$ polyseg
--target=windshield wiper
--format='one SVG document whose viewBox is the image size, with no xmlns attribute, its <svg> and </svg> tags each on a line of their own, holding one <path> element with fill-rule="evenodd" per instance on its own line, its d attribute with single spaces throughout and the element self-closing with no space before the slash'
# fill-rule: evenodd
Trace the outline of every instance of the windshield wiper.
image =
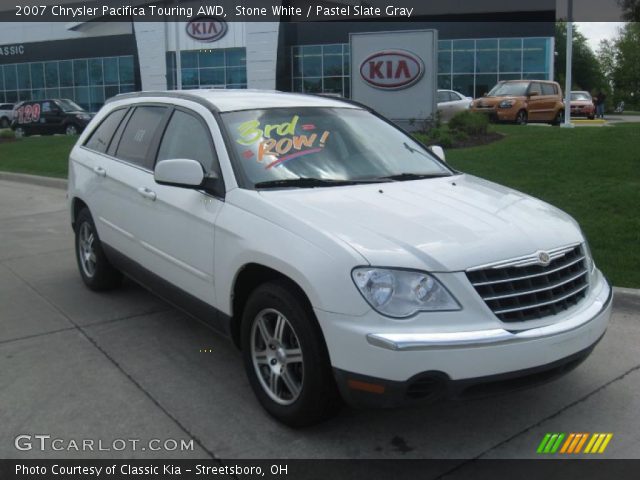
<svg viewBox="0 0 640 480">
<path fill-rule="evenodd" d="M 428 174 L 406 173 L 402 173 L 393 175 L 381 177 L 380 176 L 378 180 L 408 181 L 413 180 L 428 179 L 446 177 L 452 176 L 449 174 Z"/>
<path fill-rule="evenodd" d="M 377 183 L 379 180 L 349 180 L 325 179 L 301 177 L 302 178 L 288 179 L 282 179 L 259 182 L 254 185 L 254 188 L 261 189 L 288 187 L 309 188 L 333 186 L 342 186 L 362 184 Z"/>
</svg>

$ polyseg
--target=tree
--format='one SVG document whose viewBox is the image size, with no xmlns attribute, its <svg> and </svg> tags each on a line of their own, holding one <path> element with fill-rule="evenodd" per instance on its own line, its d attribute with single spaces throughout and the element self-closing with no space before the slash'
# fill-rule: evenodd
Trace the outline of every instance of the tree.
<svg viewBox="0 0 640 480">
<path fill-rule="evenodd" d="M 623 11 L 623 16 L 625 20 L 632 22 L 636 22 L 640 21 L 640 0 L 617 0 L 619 4 Z"/>
<path fill-rule="evenodd" d="M 611 77 L 616 101 L 624 101 L 628 109 L 632 106 L 636 107 L 640 106 L 640 23 L 636 22 L 630 22 L 625 25 L 621 31 L 619 38 L 615 40 L 614 44 L 615 52 L 615 62 Z"/>
<path fill-rule="evenodd" d="M 608 92 L 610 89 L 606 78 L 602 70 L 597 58 L 589 46 L 584 35 L 577 30 L 576 25 L 573 25 L 573 45 L 572 88 L 578 90 L 583 90 L 591 92 L 601 89 Z M 557 54 L 555 57 L 555 78 L 564 88 L 566 76 L 566 45 L 567 41 L 566 32 L 566 23 L 557 21 L 555 33 L 555 46 Z"/>
</svg>

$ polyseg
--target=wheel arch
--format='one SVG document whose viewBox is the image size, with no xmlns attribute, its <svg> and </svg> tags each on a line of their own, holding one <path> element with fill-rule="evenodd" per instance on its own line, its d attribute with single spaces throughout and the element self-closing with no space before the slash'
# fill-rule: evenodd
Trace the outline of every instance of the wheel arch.
<svg viewBox="0 0 640 480">
<path fill-rule="evenodd" d="M 248 263 L 241 268 L 236 275 L 233 283 L 231 305 L 232 310 L 231 315 L 230 331 L 232 340 L 237 347 L 240 348 L 240 344 L 241 322 L 245 304 L 251 293 L 259 286 L 270 281 L 274 281 L 282 283 L 286 285 L 298 294 L 307 308 L 312 312 L 312 304 L 307 294 L 304 290 L 295 280 L 279 271 L 265 265 L 257 263 Z"/>
<path fill-rule="evenodd" d="M 85 208 L 89 209 L 88 205 L 84 201 L 78 197 L 74 197 L 71 201 L 71 222 L 73 230 L 75 231 L 75 223 L 78 216 L 81 210 Z"/>
</svg>

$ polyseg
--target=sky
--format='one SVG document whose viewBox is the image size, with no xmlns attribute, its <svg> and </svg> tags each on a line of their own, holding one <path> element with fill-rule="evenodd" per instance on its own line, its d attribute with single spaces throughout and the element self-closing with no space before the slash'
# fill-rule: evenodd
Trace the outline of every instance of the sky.
<svg viewBox="0 0 640 480">
<path fill-rule="evenodd" d="M 587 38 L 589 45 L 595 53 L 599 46 L 600 41 L 604 39 L 611 39 L 617 36 L 617 32 L 620 27 L 624 25 L 624 22 L 576 22 L 578 30 Z"/>
</svg>

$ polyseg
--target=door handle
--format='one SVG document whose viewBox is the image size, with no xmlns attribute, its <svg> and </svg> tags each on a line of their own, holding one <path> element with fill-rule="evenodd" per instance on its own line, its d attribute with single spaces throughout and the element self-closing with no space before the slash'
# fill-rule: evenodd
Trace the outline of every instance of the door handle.
<svg viewBox="0 0 640 480">
<path fill-rule="evenodd" d="M 140 195 L 150 200 L 155 201 L 157 196 L 155 192 L 146 187 L 141 187 L 137 189 L 137 190 Z"/>
<path fill-rule="evenodd" d="M 98 166 L 93 168 L 94 173 L 98 175 L 98 176 L 105 177 L 106 175 L 106 170 L 103 168 Z"/>
</svg>

